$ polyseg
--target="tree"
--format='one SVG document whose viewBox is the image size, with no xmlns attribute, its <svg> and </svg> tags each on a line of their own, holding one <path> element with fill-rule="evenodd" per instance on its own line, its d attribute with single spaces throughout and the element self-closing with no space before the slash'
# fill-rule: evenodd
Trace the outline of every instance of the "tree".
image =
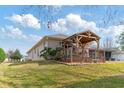
<svg viewBox="0 0 124 93">
<path fill-rule="evenodd" d="M 12 59 L 16 60 L 17 61 L 21 61 L 19 60 L 23 57 L 22 56 L 19 50 L 17 48 L 14 53 L 12 55 Z"/>
<path fill-rule="evenodd" d="M 124 33 L 123 31 L 120 35 L 118 40 L 117 43 L 119 43 L 119 48 L 122 50 L 124 50 Z"/>
<path fill-rule="evenodd" d="M 101 9 L 103 9 L 102 15 L 100 16 L 100 20 L 101 20 L 103 21 L 99 22 L 98 26 L 101 27 L 101 26 L 106 27 L 110 25 L 110 24 L 114 24 L 116 25 L 117 23 L 116 18 L 118 18 L 120 8 L 119 10 L 118 6 L 114 7 L 116 6 L 110 6 L 112 5 L 106 6 L 90 5 L 83 5 L 85 6 L 81 6 L 80 10 L 81 14 L 84 19 L 88 17 L 89 18 L 88 14 L 87 14 L 88 12 L 90 16 L 90 14 L 90 13 L 94 15 L 94 10 Z M 44 22 L 48 23 L 48 28 L 50 27 L 49 24 L 53 23 L 56 19 L 57 15 L 58 16 L 60 17 L 62 12 L 62 6 L 60 5 L 31 5 L 29 6 L 25 6 L 22 10 L 21 14 L 25 14 L 30 12 L 28 11 L 32 11 L 33 9 L 33 11 L 37 16 L 40 20 L 39 22 L 43 22 L 42 21 L 44 18 Z M 96 20 L 94 16 L 91 16 L 94 20 Z M 74 8 L 71 6 L 70 6 L 70 7 Z"/>
<path fill-rule="evenodd" d="M 9 50 L 7 54 L 8 60 L 11 61 L 13 56 L 14 51 L 13 50 Z"/>
<path fill-rule="evenodd" d="M 0 62 L 3 62 L 5 60 L 6 56 L 6 54 L 2 48 L 0 48 Z"/>
<path fill-rule="evenodd" d="M 114 47 L 114 43 L 113 39 L 107 37 L 104 42 L 104 48 L 113 48 Z"/>
</svg>

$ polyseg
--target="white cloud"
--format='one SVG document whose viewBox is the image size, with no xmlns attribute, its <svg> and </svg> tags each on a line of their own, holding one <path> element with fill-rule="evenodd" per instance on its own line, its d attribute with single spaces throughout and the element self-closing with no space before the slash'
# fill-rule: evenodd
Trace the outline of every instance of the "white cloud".
<svg viewBox="0 0 124 93">
<path fill-rule="evenodd" d="M 73 13 L 69 14 L 64 18 L 58 19 L 57 22 L 52 23 L 52 30 L 59 32 L 65 32 L 69 31 L 67 32 L 71 31 L 69 32 L 78 31 L 76 32 L 81 31 L 82 31 L 83 28 L 85 30 L 98 31 L 98 27 L 97 29 L 95 22 L 91 21 L 90 22 L 85 20 L 80 17 L 80 15 L 76 14 L 71 14 Z"/>
<path fill-rule="evenodd" d="M 10 19 L 9 20 L 18 24 L 24 27 L 28 27 L 36 29 L 40 29 L 41 27 L 41 25 L 38 19 L 31 14 L 24 14 L 20 15 L 16 14 L 14 14 L 10 17 L 6 17 L 6 19 Z"/>
<path fill-rule="evenodd" d="M 71 14 L 73 13 L 69 14 L 65 17 L 57 20 L 56 22 L 52 23 L 52 30 L 60 33 L 64 33 L 71 34 L 69 33 L 73 34 L 77 32 L 80 32 L 84 30 L 84 31 L 89 30 L 94 32 L 100 36 L 101 38 L 101 42 L 105 42 L 104 40 L 109 37 L 112 39 L 113 43 L 115 43 L 115 45 L 117 45 L 116 41 L 117 41 L 119 35 L 123 32 L 124 32 L 124 25 L 118 25 L 110 26 L 107 28 L 101 28 L 97 27 L 95 22 L 91 21 L 88 21 L 81 18 L 80 15 L 76 14 Z"/>
<path fill-rule="evenodd" d="M 79 32 L 85 30 L 90 30 L 94 32 L 103 35 L 100 37 L 111 36 L 115 37 L 120 35 L 120 33 L 124 32 L 124 25 L 111 26 L 107 28 L 100 28 L 96 27 L 96 23 L 92 21 L 87 21 L 81 18 L 80 15 L 76 14 L 71 14 L 73 13 L 69 14 L 64 18 L 59 19 L 55 22 L 51 24 L 52 26 L 52 30 L 57 32 L 70 33 L 74 33 Z"/>
<path fill-rule="evenodd" d="M 107 35 L 111 35 L 115 37 L 115 36 L 119 36 L 123 31 L 124 33 L 124 25 L 118 25 L 116 26 L 111 26 L 105 29 L 101 28 L 102 32 Z"/>
<path fill-rule="evenodd" d="M 28 37 L 29 40 L 32 40 L 38 42 L 38 40 L 42 39 L 41 38 L 41 37 L 36 35 L 30 34 Z"/>
<path fill-rule="evenodd" d="M 6 26 L 5 28 L 1 28 L 1 32 L 2 36 L 7 36 L 14 39 L 26 40 L 31 41 L 36 41 L 40 39 L 42 37 L 35 35 L 31 34 L 27 35 L 22 32 L 19 28 L 15 28 L 12 26 Z"/>
<path fill-rule="evenodd" d="M 101 38 L 101 41 L 99 41 L 103 43 L 101 44 L 105 44 L 107 38 L 109 38 L 112 42 L 114 47 L 118 47 L 119 45 L 117 42 L 118 38 L 123 31 L 124 33 L 124 25 L 119 25 L 115 26 L 110 26 L 107 28 L 100 28 L 99 32 L 98 30 L 98 34 Z"/>
</svg>

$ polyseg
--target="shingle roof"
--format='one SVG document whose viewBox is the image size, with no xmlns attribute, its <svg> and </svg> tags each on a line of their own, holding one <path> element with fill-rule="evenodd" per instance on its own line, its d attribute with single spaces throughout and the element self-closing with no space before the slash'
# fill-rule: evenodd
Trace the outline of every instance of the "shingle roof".
<svg viewBox="0 0 124 93">
<path fill-rule="evenodd" d="M 48 35 L 47 37 L 59 38 L 64 39 L 68 37 L 67 35 L 61 34 L 57 34 L 53 35 Z"/>
</svg>

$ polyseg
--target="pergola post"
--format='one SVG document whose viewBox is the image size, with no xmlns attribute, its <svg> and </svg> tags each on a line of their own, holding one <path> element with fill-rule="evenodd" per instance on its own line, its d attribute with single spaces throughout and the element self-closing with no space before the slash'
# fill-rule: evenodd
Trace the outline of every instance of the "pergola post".
<svg viewBox="0 0 124 93">
<path fill-rule="evenodd" d="M 99 59 L 99 40 L 96 40 L 97 46 L 96 55 L 97 63 Z"/>
<path fill-rule="evenodd" d="M 67 43 L 66 54 L 66 58 L 68 58 L 68 45 Z"/>
<path fill-rule="evenodd" d="M 73 62 L 73 45 L 71 48 L 71 62 Z"/>
<path fill-rule="evenodd" d="M 66 55 L 65 44 L 64 45 L 64 59 L 66 62 Z"/>
<path fill-rule="evenodd" d="M 78 48 L 79 47 L 78 36 L 76 36 L 76 47 Z"/>
<path fill-rule="evenodd" d="M 104 54 L 103 61 L 105 60 L 105 49 L 104 52 L 103 50 Z"/>
<path fill-rule="evenodd" d="M 82 51 L 81 55 L 82 57 L 82 61 L 84 61 L 84 52 L 85 44 L 82 44 Z"/>
</svg>

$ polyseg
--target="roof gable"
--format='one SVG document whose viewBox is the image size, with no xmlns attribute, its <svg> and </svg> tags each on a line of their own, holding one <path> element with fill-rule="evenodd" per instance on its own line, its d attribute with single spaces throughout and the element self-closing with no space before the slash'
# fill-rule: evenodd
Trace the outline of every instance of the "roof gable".
<svg viewBox="0 0 124 93">
<path fill-rule="evenodd" d="M 49 35 L 46 37 L 50 38 L 48 37 L 53 38 L 64 39 L 68 37 L 67 35 L 61 34 L 57 34 L 53 35 Z"/>
</svg>

